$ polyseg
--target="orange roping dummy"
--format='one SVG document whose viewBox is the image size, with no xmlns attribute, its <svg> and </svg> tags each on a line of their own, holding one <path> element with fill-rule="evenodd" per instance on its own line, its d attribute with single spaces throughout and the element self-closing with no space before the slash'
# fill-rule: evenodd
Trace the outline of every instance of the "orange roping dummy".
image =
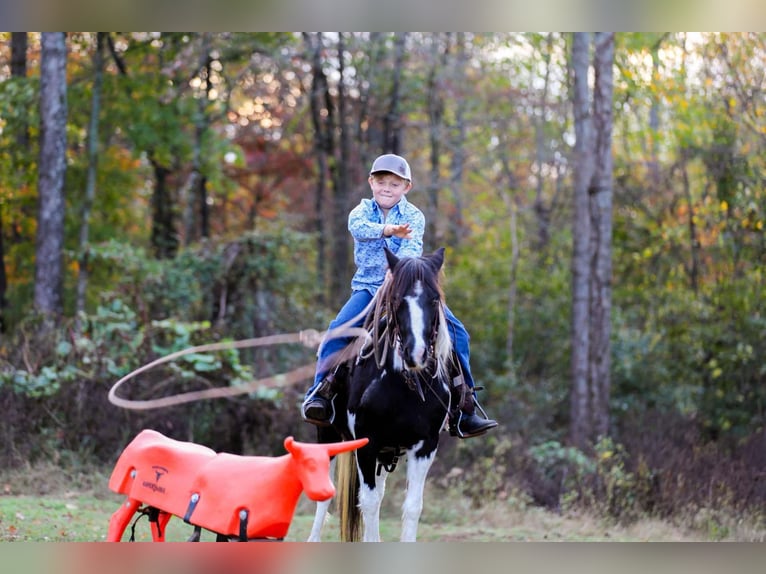
<svg viewBox="0 0 766 574">
<path fill-rule="evenodd" d="M 147 508 L 152 522 L 152 536 L 154 541 L 164 541 L 165 527 L 171 516 L 179 516 L 186 522 L 224 536 L 242 539 L 270 538 L 281 539 L 286 536 L 299 498 L 302 492 L 315 501 L 327 500 L 336 494 L 329 473 L 330 457 L 365 446 L 367 439 L 325 444 L 301 443 L 288 436 L 283 442 L 288 454 L 279 457 L 241 456 L 216 452 L 202 445 L 171 439 L 154 430 L 143 430 L 127 446 L 116 463 L 109 482 L 110 490 L 127 495 L 127 499 L 111 518 L 106 541 L 119 541 L 132 517 L 141 508 Z"/>
</svg>

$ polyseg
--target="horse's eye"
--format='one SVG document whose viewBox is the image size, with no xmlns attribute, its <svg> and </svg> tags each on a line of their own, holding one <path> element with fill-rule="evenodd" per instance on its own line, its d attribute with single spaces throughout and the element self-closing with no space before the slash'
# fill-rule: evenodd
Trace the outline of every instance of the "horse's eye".
<svg viewBox="0 0 766 574">
<path fill-rule="evenodd" d="M 433 306 L 439 306 L 440 302 L 440 298 L 434 298 L 431 303 L 432 303 Z"/>
</svg>

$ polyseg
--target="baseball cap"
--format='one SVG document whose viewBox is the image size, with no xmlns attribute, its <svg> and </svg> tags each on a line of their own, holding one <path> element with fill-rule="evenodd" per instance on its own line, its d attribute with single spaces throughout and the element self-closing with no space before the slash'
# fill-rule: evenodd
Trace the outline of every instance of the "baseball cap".
<svg viewBox="0 0 766 574">
<path fill-rule="evenodd" d="M 389 172 L 399 176 L 409 181 L 412 181 L 410 167 L 407 161 L 403 158 L 394 154 L 385 154 L 378 157 L 374 162 L 370 171 L 370 175 L 381 172 Z"/>
</svg>

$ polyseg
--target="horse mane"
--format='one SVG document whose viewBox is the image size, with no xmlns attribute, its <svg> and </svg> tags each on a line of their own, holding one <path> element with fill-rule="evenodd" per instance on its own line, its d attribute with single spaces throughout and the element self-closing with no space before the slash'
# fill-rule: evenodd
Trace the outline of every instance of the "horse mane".
<svg viewBox="0 0 766 574">
<path fill-rule="evenodd" d="M 425 259 L 418 257 L 402 258 L 396 266 L 396 273 L 388 274 L 372 301 L 364 325 L 367 335 L 358 337 L 347 347 L 348 354 L 344 351 L 344 357 L 358 356 L 369 348 L 375 355 L 378 366 L 383 366 L 393 333 L 388 330 L 388 317 L 392 317 L 397 300 L 410 284 L 418 280 L 422 281 L 427 289 L 437 292 L 440 299 L 437 335 L 434 345 L 434 352 L 438 377 L 447 377 L 452 359 L 452 345 L 444 312 L 445 295 L 441 285 L 442 270 L 435 271 Z"/>
</svg>

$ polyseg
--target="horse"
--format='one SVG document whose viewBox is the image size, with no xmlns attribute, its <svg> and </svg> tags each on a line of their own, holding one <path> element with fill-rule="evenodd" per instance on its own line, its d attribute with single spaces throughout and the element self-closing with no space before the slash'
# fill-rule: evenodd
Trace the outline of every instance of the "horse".
<svg viewBox="0 0 766 574">
<path fill-rule="evenodd" d="M 361 447 L 368 442 L 364 439 L 326 444 L 301 443 L 288 436 L 283 443 L 288 454 L 279 457 L 243 456 L 216 452 L 202 445 L 171 439 L 156 431 L 145 429 L 136 436 L 121 454 L 111 474 L 109 486 L 112 491 L 127 495 L 127 499 L 111 517 L 106 540 L 119 543 L 130 520 L 136 512 L 149 515 L 153 542 L 164 542 L 166 525 L 172 516 L 182 517 L 184 521 L 194 526 L 194 532 L 188 541 L 199 541 L 202 528 L 216 534 L 218 541 L 241 540 L 282 540 L 286 536 L 300 495 L 304 491 L 311 500 L 320 501 L 331 499 L 335 494 L 335 488 L 330 479 L 330 461 L 333 456 Z"/>
<path fill-rule="evenodd" d="M 318 442 L 323 443 L 362 438 L 369 439 L 368 444 L 355 452 L 356 469 L 350 464 L 337 463 L 338 506 L 341 524 L 341 539 L 345 541 L 359 540 L 360 514 L 363 527 L 363 541 L 380 541 L 379 516 L 388 474 L 394 470 L 400 457 L 406 453 L 407 492 L 403 505 L 400 541 L 415 541 L 422 508 L 426 477 L 435 458 L 440 433 L 445 426 L 451 406 L 450 384 L 453 361 L 452 347 L 444 311 L 444 294 L 440 284 L 441 269 L 444 261 L 444 247 L 427 256 L 399 258 L 386 248 L 386 256 L 391 274 L 376 295 L 364 323 L 368 336 L 354 340 L 349 347 L 356 358 L 340 366 L 349 369 L 345 384 L 337 385 L 335 401 L 335 417 L 331 425 L 318 428 Z M 318 502 L 309 541 L 320 541 L 322 528 L 330 502 Z"/>
</svg>

